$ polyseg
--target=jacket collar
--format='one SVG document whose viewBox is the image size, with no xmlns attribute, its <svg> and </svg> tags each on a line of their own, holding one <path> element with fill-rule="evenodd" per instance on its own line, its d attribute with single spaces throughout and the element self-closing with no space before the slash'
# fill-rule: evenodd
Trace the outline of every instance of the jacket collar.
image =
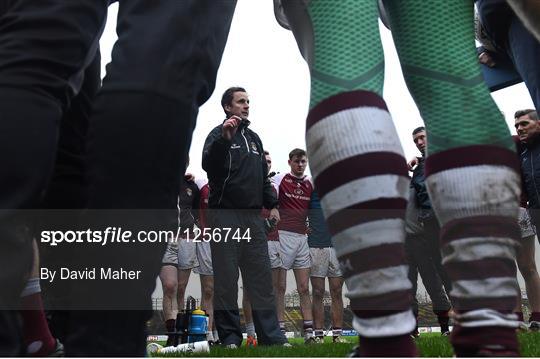
<svg viewBox="0 0 540 359">
<path fill-rule="evenodd" d="M 532 149 L 538 147 L 540 144 L 540 135 L 532 139 L 532 141 L 526 143 L 522 143 L 524 147 L 528 149 Z"/>
</svg>

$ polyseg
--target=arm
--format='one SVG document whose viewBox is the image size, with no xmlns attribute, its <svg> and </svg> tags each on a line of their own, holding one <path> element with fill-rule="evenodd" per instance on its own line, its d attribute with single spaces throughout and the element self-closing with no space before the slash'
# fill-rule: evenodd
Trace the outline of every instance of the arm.
<svg viewBox="0 0 540 359">
<path fill-rule="evenodd" d="M 192 190 L 193 192 L 193 199 L 191 212 L 196 224 L 200 227 L 199 209 L 200 205 L 200 192 L 196 184 L 193 182 Z"/>
<path fill-rule="evenodd" d="M 223 163 L 225 163 L 226 157 L 233 141 L 223 138 L 222 133 L 221 126 L 218 126 L 211 131 L 207 137 L 203 148 L 202 165 L 203 169 L 208 173 L 215 173 L 223 169 Z"/>
<path fill-rule="evenodd" d="M 208 207 L 209 191 L 209 187 L 206 185 L 201 188 L 200 192 L 199 213 L 199 218 L 200 228 L 203 229 L 208 227 L 207 218 L 206 214 L 207 214 Z"/>
</svg>

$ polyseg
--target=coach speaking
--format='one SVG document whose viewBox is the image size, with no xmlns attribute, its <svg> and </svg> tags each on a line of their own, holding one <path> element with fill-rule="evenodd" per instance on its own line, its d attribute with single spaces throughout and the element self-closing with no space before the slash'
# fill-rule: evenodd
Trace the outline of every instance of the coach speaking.
<svg viewBox="0 0 540 359">
<path fill-rule="evenodd" d="M 221 102 L 227 118 L 223 123 L 212 130 L 206 139 L 203 151 L 203 169 L 207 172 L 210 190 L 209 204 L 212 232 L 219 231 L 220 235 L 211 241 L 211 248 L 214 273 L 214 317 L 220 340 L 226 346 L 232 348 L 240 346 L 243 338 L 237 301 L 238 291 L 239 267 L 242 271 L 243 282 L 252 304 L 253 319 L 259 342 L 263 345 L 279 345 L 287 342 L 278 325 L 265 230 L 260 213 L 263 206 L 271 211 L 270 217 L 279 222 L 278 202 L 267 176 L 267 168 L 262 143 L 258 135 L 249 128 L 249 99 L 245 89 L 238 87 L 231 87 L 224 92 Z"/>
</svg>

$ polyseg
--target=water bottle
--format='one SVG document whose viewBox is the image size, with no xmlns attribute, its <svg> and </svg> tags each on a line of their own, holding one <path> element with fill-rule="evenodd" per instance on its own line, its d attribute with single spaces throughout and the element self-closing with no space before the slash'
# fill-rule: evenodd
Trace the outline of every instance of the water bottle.
<svg viewBox="0 0 540 359">
<path fill-rule="evenodd" d="M 205 312 L 199 308 L 197 308 L 191 312 L 190 323 L 188 333 L 188 342 L 192 343 L 193 342 L 206 341 L 206 334 L 208 330 L 208 317 Z"/>
</svg>

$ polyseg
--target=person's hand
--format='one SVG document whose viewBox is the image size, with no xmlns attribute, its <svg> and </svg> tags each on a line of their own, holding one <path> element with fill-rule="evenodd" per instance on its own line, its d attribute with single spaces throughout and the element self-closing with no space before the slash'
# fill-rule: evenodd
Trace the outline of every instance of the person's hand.
<svg viewBox="0 0 540 359">
<path fill-rule="evenodd" d="M 241 122 L 241 118 L 237 116 L 233 115 L 223 123 L 222 130 L 222 137 L 230 141 L 234 136 Z"/>
<path fill-rule="evenodd" d="M 488 52 L 484 51 L 478 55 L 479 62 L 491 68 L 495 67 L 496 65 L 496 63 Z"/>
<path fill-rule="evenodd" d="M 418 158 L 416 156 L 412 158 L 412 159 L 407 162 L 407 166 L 409 171 L 413 171 L 414 167 L 418 164 Z"/>
<path fill-rule="evenodd" d="M 273 208 L 270 212 L 269 217 L 267 218 L 275 220 L 275 224 L 276 224 L 280 221 L 280 217 L 279 212 L 277 208 Z"/>
</svg>

